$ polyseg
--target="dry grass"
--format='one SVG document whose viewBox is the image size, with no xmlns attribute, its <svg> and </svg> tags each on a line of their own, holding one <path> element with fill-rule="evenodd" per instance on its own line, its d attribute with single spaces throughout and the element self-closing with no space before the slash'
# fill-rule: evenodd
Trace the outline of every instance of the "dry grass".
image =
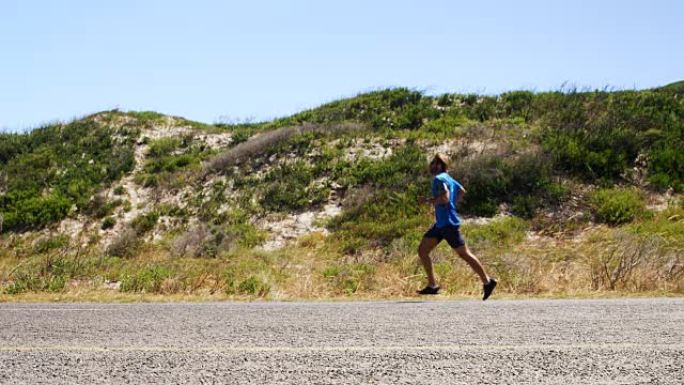
<svg viewBox="0 0 684 385">
<path fill-rule="evenodd" d="M 424 273 L 417 260 L 416 242 L 406 239 L 395 242 L 385 249 L 377 249 L 350 257 L 342 254 L 337 239 L 314 233 L 300 238 L 295 244 L 277 251 L 233 250 L 219 254 L 216 258 L 194 258 L 172 253 L 173 247 L 144 246 L 135 257 L 123 258 L 76 255 L 55 249 L 47 255 L 31 255 L 14 248 L 12 255 L 4 255 L 0 261 L 0 301 L 92 301 L 96 302 L 274 300 L 347 300 L 398 299 L 415 297 L 414 291 L 425 284 Z M 492 275 L 500 280 L 495 298 L 582 298 L 657 295 L 682 296 L 684 292 L 684 211 L 678 209 L 661 213 L 649 220 L 619 227 L 598 226 L 587 229 L 578 236 L 526 238 L 525 228 L 516 222 L 496 222 L 485 225 L 467 225 L 464 232 L 471 248 Z M 444 298 L 479 298 L 482 287 L 473 272 L 444 242 L 433 253 L 436 273 L 444 291 Z M 32 288 L 11 294 L 5 289 L 23 277 L 32 277 L 39 280 Z M 65 281 L 63 287 L 54 285 L 61 280 Z M 121 288 L 111 287 L 117 280 Z"/>
<path fill-rule="evenodd" d="M 360 130 L 363 126 L 353 123 L 343 123 L 332 125 L 321 125 L 305 124 L 300 126 L 290 127 L 285 127 L 271 131 L 265 132 L 254 136 L 245 142 L 241 143 L 206 162 L 203 167 L 202 178 L 206 178 L 210 174 L 221 172 L 231 167 L 253 158 L 260 156 L 274 146 L 287 140 L 294 136 L 309 133 L 327 133 L 331 134 L 349 132 Z"/>
</svg>

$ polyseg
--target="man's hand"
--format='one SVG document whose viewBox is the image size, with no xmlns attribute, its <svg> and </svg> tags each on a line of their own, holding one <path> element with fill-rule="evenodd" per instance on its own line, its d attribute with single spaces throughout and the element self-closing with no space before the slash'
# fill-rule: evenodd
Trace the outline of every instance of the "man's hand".
<svg viewBox="0 0 684 385">
<path fill-rule="evenodd" d="M 446 205 L 449 204 L 450 200 L 450 195 L 449 190 L 447 190 L 437 197 L 432 199 L 431 202 L 434 206 Z"/>
</svg>

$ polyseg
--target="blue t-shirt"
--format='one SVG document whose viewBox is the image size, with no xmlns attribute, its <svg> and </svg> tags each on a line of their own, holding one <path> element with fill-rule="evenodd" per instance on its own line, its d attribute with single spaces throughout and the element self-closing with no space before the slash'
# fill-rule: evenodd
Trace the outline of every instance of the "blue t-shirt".
<svg viewBox="0 0 684 385">
<path fill-rule="evenodd" d="M 447 188 L 449 192 L 449 203 L 435 206 L 436 226 L 438 229 L 448 225 L 459 226 L 461 222 L 456 210 L 456 204 L 458 196 L 461 192 L 462 185 L 454 179 L 448 174 L 445 171 L 435 176 L 432 183 L 432 193 L 435 198 L 443 193 Z"/>
</svg>

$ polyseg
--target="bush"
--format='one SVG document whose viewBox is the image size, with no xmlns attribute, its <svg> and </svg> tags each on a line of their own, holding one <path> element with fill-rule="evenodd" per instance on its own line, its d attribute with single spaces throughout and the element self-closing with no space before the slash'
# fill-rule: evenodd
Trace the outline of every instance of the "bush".
<svg viewBox="0 0 684 385">
<path fill-rule="evenodd" d="M 684 161 L 680 149 L 684 143 L 681 134 L 684 127 L 684 105 L 674 96 L 666 92 L 640 91 L 625 91 L 621 92 L 549 93 L 536 95 L 535 107 L 543 123 L 543 144 L 547 153 L 553 156 L 555 167 L 590 181 L 614 181 L 630 168 L 639 153 L 650 153 L 652 160 L 649 171 L 653 176 L 652 182 L 660 187 L 681 185 L 682 165 Z"/>
<path fill-rule="evenodd" d="M 33 252 L 37 254 L 42 254 L 54 249 L 62 248 L 69 245 L 69 241 L 70 239 L 68 235 L 58 235 L 60 236 L 40 238 L 34 245 L 33 248 Z"/>
<path fill-rule="evenodd" d="M 333 278 L 339 276 L 340 272 L 340 270 L 338 266 L 330 266 L 325 268 L 322 272 L 323 277 L 326 278 Z"/>
<path fill-rule="evenodd" d="M 463 232 L 466 239 L 474 244 L 483 243 L 488 243 L 498 245 L 502 245 L 516 243 L 521 241 L 525 238 L 526 232 L 529 228 L 529 224 L 523 219 L 509 216 L 502 219 L 498 219 L 484 225 L 472 225 L 464 226 Z"/>
<path fill-rule="evenodd" d="M 676 144 L 676 140 L 671 146 L 665 146 L 653 150 L 650 155 L 649 168 L 650 175 L 649 180 L 651 184 L 663 190 L 671 187 L 676 191 L 684 191 L 684 151 L 681 150 L 684 148 L 684 143 Z"/>
<path fill-rule="evenodd" d="M 238 130 L 233 133 L 233 134 L 231 138 L 232 140 L 231 142 L 231 146 L 235 146 L 248 140 L 250 136 L 250 132 L 246 130 Z"/>
<path fill-rule="evenodd" d="M 317 108 L 299 113 L 287 118 L 277 120 L 272 123 L 276 126 L 292 124 L 299 124 L 303 122 L 311 122 L 316 124 L 346 121 L 355 121 L 369 124 L 374 129 L 386 128 L 401 129 L 415 129 L 421 126 L 423 120 L 433 115 L 435 111 L 432 107 L 432 98 L 424 97 L 421 92 L 402 88 L 395 88 L 361 94 L 353 98 L 340 100 L 325 104 Z"/>
<path fill-rule="evenodd" d="M 61 220 L 69 214 L 74 206 L 78 209 L 85 209 L 90 199 L 104 185 L 114 181 L 134 167 L 134 155 L 130 138 L 114 141 L 111 129 L 88 120 L 82 120 L 63 125 L 58 124 L 42 127 L 25 134 L 7 137 L 0 134 L 0 150 L 4 144 L 16 145 L 16 150 L 4 157 L 0 179 L 7 180 L 6 191 L 0 198 L 0 213 L 4 218 L 4 228 L 10 230 L 23 230 L 42 227 Z"/>
<path fill-rule="evenodd" d="M 195 227 L 190 229 L 175 239 L 172 245 L 172 255 L 177 256 L 197 258 L 202 257 L 214 258 L 218 256 L 223 252 L 228 252 L 238 247 L 251 248 L 259 245 L 265 241 L 265 234 L 249 222 L 249 218 L 236 210 L 228 214 L 227 222 L 220 225 L 216 224 L 209 225 L 202 223 Z"/>
<path fill-rule="evenodd" d="M 469 121 L 468 118 L 462 114 L 461 110 L 453 109 L 448 111 L 442 116 L 434 120 L 430 120 L 423 126 L 422 130 L 432 133 L 438 134 L 442 137 L 451 138 L 458 135 L 461 131 L 458 130 L 463 128 Z"/>
<path fill-rule="evenodd" d="M 124 274 L 121 280 L 120 292 L 134 292 L 157 293 L 162 292 L 162 285 L 166 279 L 172 277 L 172 271 L 167 267 L 157 265 L 147 266 L 137 272 Z"/>
<path fill-rule="evenodd" d="M 111 217 L 106 217 L 103 221 L 101 227 L 102 230 L 106 230 L 114 227 L 116 223 L 116 219 L 110 216 Z"/>
<path fill-rule="evenodd" d="M 33 197 L 27 198 L 21 195 L 16 195 L 10 192 L 3 196 L 0 196 L 0 205 L 4 212 L 0 212 L 4 219 L 3 228 L 10 230 L 18 230 L 32 228 L 39 228 L 62 219 L 66 217 L 72 205 L 69 199 L 59 194 L 53 194 L 46 197 Z"/>
<path fill-rule="evenodd" d="M 324 278 L 330 281 L 337 291 L 347 294 L 353 294 L 364 288 L 367 289 L 372 289 L 372 283 L 375 270 L 375 266 L 365 263 L 355 263 L 342 265 L 330 266 L 324 269 L 322 273 Z"/>
<path fill-rule="evenodd" d="M 138 234 L 133 228 L 126 228 L 119 236 L 115 238 L 105 250 L 105 254 L 109 256 L 113 256 L 125 258 L 134 256 L 140 244 L 140 239 L 138 238 Z"/>
<path fill-rule="evenodd" d="M 429 177 L 427 173 L 427 160 L 423 150 L 410 142 L 391 156 L 380 160 L 362 160 L 332 176 L 339 181 L 361 186 L 349 190 L 348 196 L 343 203 L 343 213 L 330 221 L 328 227 L 339 235 L 341 250 L 347 254 L 355 254 L 366 248 L 389 245 L 395 239 L 400 238 L 425 226 L 426 218 L 420 215 L 425 208 L 418 203 L 418 198 L 429 195 Z"/>
<path fill-rule="evenodd" d="M 327 198 L 329 189 L 324 186 L 317 186 L 313 185 L 315 175 L 314 168 L 303 161 L 298 160 L 290 164 L 284 164 L 275 168 L 268 173 L 265 178 L 266 185 L 261 199 L 261 204 L 264 208 L 275 211 L 286 211 L 297 210 L 320 203 Z"/>
<path fill-rule="evenodd" d="M 100 219 L 112 214 L 115 208 L 121 205 L 122 201 L 119 199 L 109 202 L 107 200 L 105 196 L 100 194 L 96 194 L 83 208 L 82 212 L 87 215 L 93 216 L 95 218 Z"/>
<path fill-rule="evenodd" d="M 642 196 L 637 190 L 629 188 L 610 188 L 606 189 L 599 189 L 593 193 L 590 199 L 590 203 L 595 216 L 598 221 L 614 225 L 631 222 L 635 219 L 642 217 L 646 214 L 646 208 Z"/>
<path fill-rule="evenodd" d="M 514 196 L 511 207 L 511 211 L 513 214 L 521 217 L 527 219 L 534 217 L 539 206 L 540 205 L 539 198 L 529 195 Z"/>
<path fill-rule="evenodd" d="M 126 113 L 126 114 L 135 118 L 139 120 L 139 122 L 146 125 L 155 123 L 161 121 L 166 117 L 162 114 L 157 112 L 151 111 L 130 111 Z"/>
<path fill-rule="evenodd" d="M 466 193 L 463 201 L 462 210 L 464 214 L 483 216 L 492 216 L 497 213 L 499 204 L 504 203 L 511 203 L 516 214 L 527 218 L 531 217 L 544 200 L 552 201 L 559 197 L 551 193 L 554 189 L 551 179 L 552 170 L 548 162 L 544 161 L 542 155 L 535 153 L 503 158 L 498 156 L 484 155 L 465 162 L 460 163 L 452 173 L 464 186 Z"/>
<path fill-rule="evenodd" d="M 501 108 L 504 116 L 511 118 L 516 117 L 523 118 L 526 122 L 531 116 L 531 111 L 534 98 L 534 93 L 527 91 L 512 91 L 501 95 L 499 103 L 501 104 Z"/>
<path fill-rule="evenodd" d="M 191 257 L 193 258 L 202 256 L 202 247 L 205 243 L 205 239 L 209 236 L 209 230 L 206 224 L 201 223 L 197 226 L 188 230 L 173 240 L 171 251 L 172 255 L 176 257 Z"/>
<path fill-rule="evenodd" d="M 26 261 L 20 268 L 15 269 L 9 278 L 10 284 L 3 288 L 0 284 L 0 291 L 9 294 L 18 294 L 31 291 L 36 292 L 44 291 L 53 292 L 63 292 L 68 281 L 73 278 L 81 276 L 85 273 L 83 268 L 88 266 L 77 259 L 67 258 L 63 256 L 57 257 L 49 254 L 46 256 L 38 259 Z"/>
<path fill-rule="evenodd" d="M 252 275 L 240 282 L 237 288 L 237 293 L 239 294 L 256 295 L 254 296 L 265 297 L 269 293 L 271 289 L 269 284 L 263 280 L 256 276 Z"/>
<path fill-rule="evenodd" d="M 291 146 L 290 140 L 294 141 L 301 140 L 303 136 L 314 134 L 326 134 L 352 132 L 363 128 L 357 124 L 340 122 L 332 125 L 316 125 L 306 124 L 294 127 L 283 127 L 257 135 L 248 140 L 237 144 L 233 147 L 209 160 L 204 167 L 203 174 L 206 175 L 216 172 L 222 172 L 234 166 L 268 153 L 278 146 Z"/>
<path fill-rule="evenodd" d="M 153 229 L 157 222 L 160 216 L 157 211 L 153 211 L 146 214 L 143 214 L 137 217 L 131 222 L 131 226 L 139 236 Z"/>
</svg>

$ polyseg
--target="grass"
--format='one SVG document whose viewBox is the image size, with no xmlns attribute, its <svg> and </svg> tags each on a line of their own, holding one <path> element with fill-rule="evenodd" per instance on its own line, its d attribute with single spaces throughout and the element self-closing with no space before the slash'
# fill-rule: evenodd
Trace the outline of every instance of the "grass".
<svg viewBox="0 0 684 385">
<path fill-rule="evenodd" d="M 272 252 L 242 249 L 221 253 L 214 259 L 175 257 L 162 247 L 145 247 L 137 257 L 129 258 L 66 255 L 65 248 L 58 247 L 40 255 L 3 259 L 0 296 L 5 300 L 16 298 L 72 301 L 77 298 L 109 302 L 152 300 L 167 296 L 169 300 L 295 300 L 411 298 L 415 290 L 424 284 L 425 276 L 417 261 L 415 236 L 418 232 L 394 242 L 383 251 L 376 249 L 346 257 L 339 247 L 338 240 L 315 234 L 304 237 L 290 247 Z M 526 235 L 528 223 L 520 218 L 502 218 L 485 225 L 465 225 L 465 237 L 474 253 L 479 257 L 491 274 L 499 278 L 501 284 L 497 289 L 497 298 L 541 298 L 636 296 L 648 294 L 669 295 L 684 295 L 684 266 L 680 252 L 684 246 L 684 210 L 674 207 L 653 217 L 619 227 L 599 226 L 585 233 L 582 240 L 546 238 L 530 242 Z M 443 243 L 433 253 L 436 272 L 447 298 L 478 298 L 481 290 L 479 281 L 468 267 Z M 105 281 L 120 281 L 120 290 L 104 289 Z"/>
<path fill-rule="evenodd" d="M 315 302 L 366 301 L 412 301 L 418 299 L 422 301 L 471 301 L 480 297 L 476 293 L 462 294 L 441 293 L 440 295 L 431 297 L 418 297 L 412 294 L 402 295 L 391 293 L 369 295 L 363 294 L 355 294 L 354 296 L 282 297 L 272 295 L 266 299 L 243 295 L 229 295 L 224 293 L 162 294 L 136 293 L 123 293 L 104 290 L 76 290 L 65 293 L 26 293 L 15 295 L 0 294 L 0 302 L 5 303 L 113 303 L 117 304 L 138 303 L 201 303 L 231 301 L 250 302 L 267 300 L 289 302 L 300 301 Z M 624 298 L 626 295 L 616 292 L 597 292 L 589 291 L 565 293 L 518 294 L 500 293 L 498 287 L 495 295 L 487 301 L 515 300 L 566 299 L 611 299 Z M 681 294 L 664 291 L 653 291 L 630 294 L 629 298 L 681 297 Z"/>
</svg>

